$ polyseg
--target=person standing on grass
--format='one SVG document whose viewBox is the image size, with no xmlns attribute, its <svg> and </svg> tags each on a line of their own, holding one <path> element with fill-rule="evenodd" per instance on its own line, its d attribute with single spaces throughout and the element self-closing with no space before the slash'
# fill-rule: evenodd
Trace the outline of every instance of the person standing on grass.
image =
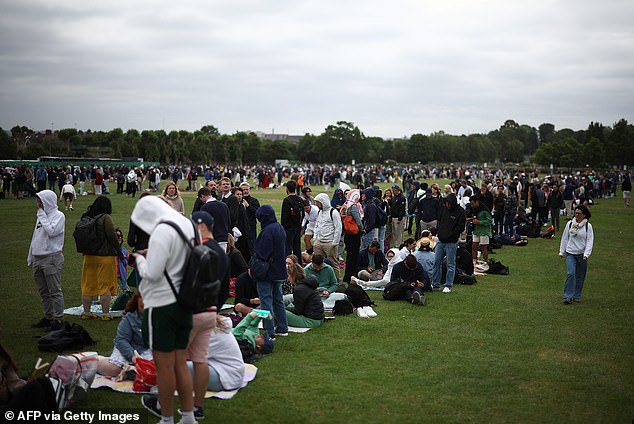
<svg viewBox="0 0 634 424">
<path fill-rule="evenodd" d="M 623 180 L 621 188 L 622 188 L 622 195 L 624 200 L 624 204 L 625 208 L 630 206 L 631 190 L 632 187 L 629 175 L 626 174 Z"/>
<path fill-rule="evenodd" d="M 205 419 L 203 406 L 205 394 L 208 386 L 210 375 L 207 360 L 207 353 L 213 331 L 215 327 L 218 308 L 222 306 L 229 295 L 229 260 L 224 250 L 213 238 L 213 232 L 214 218 L 208 213 L 200 210 L 192 215 L 192 219 L 197 225 L 203 243 L 218 254 L 216 274 L 222 283 L 218 304 L 193 314 L 192 327 L 187 348 L 187 359 L 193 363 L 192 367 L 194 391 L 194 419 Z"/>
<path fill-rule="evenodd" d="M 480 201 L 480 197 L 477 195 L 472 195 L 470 198 L 471 210 L 472 217 L 468 219 L 474 224 L 472 243 L 472 259 L 475 266 L 477 262 L 477 255 L 478 249 L 481 249 L 483 259 L 486 263 L 488 260 L 488 250 L 489 239 L 492 235 L 491 226 L 492 222 L 492 218 L 489 208 Z"/>
<path fill-rule="evenodd" d="M 195 232 L 191 221 L 176 211 L 160 198 L 153 196 L 146 196 L 138 201 L 131 215 L 131 221 L 150 236 L 147 255 L 134 254 L 137 270 L 142 278 L 139 289 L 144 301 L 144 309 L 142 325 L 144 341 L 152 350 L 157 373 L 158 398 L 151 396 L 142 396 L 141 404 L 153 414 L 160 417 L 163 424 L 173 423 L 174 407 L 174 390 L 178 390 L 182 413 L 181 423 L 186 424 L 194 423 L 193 400 L 193 382 L 186 363 L 186 350 L 192 325 L 192 312 L 183 308 L 179 305 L 165 274 L 170 276 L 176 292 L 180 290 L 189 249 L 176 230 L 170 225 L 159 225 L 161 221 L 169 221 L 178 226 L 188 239 L 194 239 Z"/>
<path fill-rule="evenodd" d="M 324 193 L 320 193 L 315 198 L 315 204 L 319 209 L 314 229 L 314 233 L 312 241 L 313 250 L 313 254 L 320 254 L 331 260 L 337 281 L 340 281 L 338 258 L 338 248 L 342 232 L 342 223 L 339 211 L 332 207 L 328 195 Z"/>
<path fill-rule="evenodd" d="M 568 304 L 581 301 L 582 291 L 587 271 L 588 260 L 593 250 L 594 234 L 592 225 L 587 221 L 591 218 L 591 213 L 585 205 L 578 205 L 574 211 L 574 219 L 568 222 L 563 232 L 560 244 L 559 253 L 560 258 L 566 258 L 567 272 L 567 276 L 565 281 L 563 294 L 564 300 L 564 304 Z"/>
<path fill-rule="evenodd" d="M 432 278 L 432 285 L 434 289 L 440 289 L 441 278 L 442 274 L 442 261 L 445 256 L 447 259 L 447 273 L 443 293 L 450 293 L 452 289 L 456 266 L 456 261 L 457 243 L 461 234 L 465 230 L 466 218 L 464 209 L 458 206 L 456 197 L 453 193 L 446 196 L 444 200 L 444 206 L 441 210 L 438 222 L 438 242 L 435 247 L 435 253 L 434 270 Z"/>
<path fill-rule="evenodd" d="M 90 205 L 82 217 L 89 216 L 96 220 L 95 226 L 96 228 L 97 244 L 91 254 L 84 254 L 83 260 L 81 281 L 82 301 L 83 311 L 80 318 L 86 320 L 100 318 L 97 314 L 90 311 L 93 298 L 99 296 L 102 309 L 101 321 L 110 321 L 114 318 L 109 314 L 109 310 L 112 296 L 117 294 L 117 268 L 116 257 L 122 258 L 122 254 L 112 218 L 112 205 L 109 198 L 103 195 L 96 198 L 94 202 Z"/>
<path fill-rule="evenodd" d="M 27 263 L 32 269 L 32 273 L 40 296 L 44 311 L 44 317 L 32 327 L 39 328 L 50 327 L 54 329 L 61 328 L 64 308 L 64 302 L 61 283 L 61 274 L 64 264 L 63 250 L 65 230 L 65 215 L 57 208 L 57 197 L 54 191 L 44 189 L 36 194 L 37 206 L 37 219 L 27 258 Z"/>
<path fill-rule="evenodd" d="M 64 200 L 65 210 L 73 211 L 73 203 L 76 198 L 76 193 L 74 187 L 71 183 L 67 183 L 63 185 L 60 191 L 60 200 Z"/>
<path fill-rule="evenodd" d="M 286 189 L 287 195 L 282 202 L 280 223 L 284 228 L 286 236 L 286 252 L 282 252 L 284 257 L 289 254 L 295 254 L 299 259 L 301 256 L 301 226 L 304 215 L 304 202 L 301 197 L 295 194 L 296 188 L 296 182 L 292 180 L 286 183 Z"/>
<path fill-rule="evenodd" d="M 252 263 L 256 258 L 262 261 L 269 261 L 270 265 L 266 276 L 260 278 L 256 283 L 260 305 L 260 309 L 267 310 L 272 313 L 274 320 L 267 319 L 263 321 L 263 326 L 269 337 L 273 338 L 277 335 L 288 336 L 288 326 L 282 291 L 282 283 L 288 278 L 285 263 L 285 247 L 286 234 L 284 228 L 277 221 L 272 205 L 263 205 L 256 211 L 256 217 L 261 224 L 262 228 L 255 243 L 252 259 Z M 274 319 L 277 325 L 275 328 Z"/>
</svg>

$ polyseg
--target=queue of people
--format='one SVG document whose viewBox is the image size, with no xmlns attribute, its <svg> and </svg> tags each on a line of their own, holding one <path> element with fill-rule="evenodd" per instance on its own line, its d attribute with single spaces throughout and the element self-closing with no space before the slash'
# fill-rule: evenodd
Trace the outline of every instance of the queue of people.
<svg viewBox="0 0 634 424">
<path fill-rule="evenodd" d="M 427 304 L 426 292 L 440 289 L 444 280 L 443 293 L 451 293 L 456 271 L 456 251 L 461 240 L 470 240 L 473 263 L 480 253 L 485 261 L 492 236 L 514 230 L 506 220 L 529 206 L 538 210 L 534 218 L 557 214 L 568 206 L 566 189 L 576 181 L 566 179 L 563 190 L 556 182 L 532 180 L 527 200 L 521 201 L 522 182 L 516 177 L 475 186 L 472 180 L 456 181 L 440 189 L 436 184 L 413 183 L 406 194 L 397 183 L 390 186 L 388 197 L 377 187 L 360 184 L 357 188 L 335 191 L 332 198 L 324 192 L 313 196 L 309 186 L 304 184 L 299 197 L 295 181 L 288 181 L 279 222 L 272 205 L 261 205 L 250 193 L 250 184 L 239 180 L 239 190 L 231 189 L 231 180 L 210 181 L 200 188 L 190 222 L 176 182 L 165 183 L 162 197 L 145 193 L 138 200 L 131 217 L 128 243 L 134 251 L 130 254 L 138 281 L 138 291 L 127 305 L 114 342 L 113 354 L 99 362 L 100 372 L 112 377 L 134 363 L 136 355 L 154 360 L 157 369 L 158 397 L 143 397 L 143 405 L 164 422 L 174 422 L 173 392 L 179 392 L 183 424 L 204 418 L 203 391 L 235 388 L 243 371 L 245 346 L 254 354 L 272 353 L 276 338 L 288 336 L 288 326 L 314 328 L 323 325 L 327 313 L 339 301 L 346 301 L 346 286 L 385 287 L 399 281 L 405 288 L 400 298 L 418 306 Z M 37 219 L 28 259 L 42 299 L 44 316 L 37 327 L 59 327 L 63 312 L 61 280 L 65 215 L 58 209 L 56 192 L 45 189 L 35 193 L 38 205 Z M 82 319 L 113 320 L 109 312 L 111 296 L 117 292 L 117 279 L 126 276 L 117 270 L 126 253 L 122 248 L 123 233 L 112 222 L 112 205 L 107 195 L 100 195 L 83 214 L 96 220 L 101 248 L 96 255 L 85 255 L 82 276 Z M 223 284 L 217 305 L 197 315 L 180 307 L 170 284 L 177 290 L 182 282 L 187 250 L 177 232 L 161 222 L 170 221 L 191 239 L 197 234 L 224 259 L 218 269 Z M 564 289 L 564 303 L 580 302 L 594 239 L 589 210 L 590 199 L 582 176 L 580 186 L 572 190 L 573 218 L 565 224 L 558 255 L 565 257 L 568 271 Z M 234 312 L 241 318 L 237 324 L 218 314 L 229 294 L 229 278 L 235 278 Z M 263 321 L 264 333 L 258 331 L 255 309 L 269 311 L 272 317 Z M 93 296 L 100 296 L 102 315 L 95 315 L 90 309 Z M 302 235 L 306 249 L 296 246 Z M 340 246 L 347 258 L 342 263 Z M 414 231 L 415 237 L 404 238 Z M 258 234 L 256 222 L 262 227 Z"/>
</svg>

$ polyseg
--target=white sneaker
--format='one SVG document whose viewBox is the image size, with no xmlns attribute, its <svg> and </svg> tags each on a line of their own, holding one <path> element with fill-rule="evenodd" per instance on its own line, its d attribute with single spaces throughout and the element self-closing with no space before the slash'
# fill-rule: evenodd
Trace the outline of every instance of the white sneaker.
<svg viewBox="0 0 634 424">
<path fill-rule="evenodd" d="M 367 306 L 362 308 L 360 308 L 364 310 L 368 318 L 369 317 L 374 317 L 378 316 L 371 306 Z"/>
<path fill-rule="evenodd" d="M 451 288 L 450 288 L 446 286 L 445 286 L 442 292 L 445 293 L 451 293 Z"/>
<path fill-rule="evenodd" d="M 356 311 L 357 315 L 361 318 L 369 318 L 368 314 L 367 313 L 363 307 L 359 307 L 361 308 L 357 308 Z"/>
</svg>

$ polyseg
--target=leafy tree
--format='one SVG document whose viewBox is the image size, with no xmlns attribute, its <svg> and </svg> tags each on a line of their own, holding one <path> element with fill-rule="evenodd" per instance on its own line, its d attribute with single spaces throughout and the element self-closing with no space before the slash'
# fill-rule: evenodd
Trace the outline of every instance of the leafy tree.
<svg viewBox="0 0 634 424">
<path fill-rule="evenodd" d="M 17 146 L 13 138 L 9 137 L 6 131 L 0 127 L 0 159 L 17 159 Z"/>
<path fill-rule="evenodd" d="M 555 127 L 553 124 L 549 123 L 542 123 L 538 128 L 539 143 L 541 144 L 551 142 L 553 136 L 555 132 Z"/>
<path fill-rule="evenodd" d="M 604 145 L 598 138 L 592 137 L 585 145 L 583 151 L 584 155 L 583 160 L 584 163 L 589 165 L 592 167 L 602 167 L 605 163 L 605 156 Z"/>
<path fill-rule="evenodd" d="M 339 163 L 346 163 L 360 156 L 360 152 L 364 149 L 364 141 L 365 137 L 361 131 L 353 123 L 344 121 L 339 121 L 334 125 L 329 125 L 319 137 L 324 149 L 329 153 L 329 157 L 333 161 Z"/>
<path fill-rule="evenodd" d="M 608 134 L 606 142 L 606 158 L 609 163 L 621 166 L 634 164 L 634 126 L 628 123 L 624 118 L 615 123 L 611 132 Z"/>
</svg>

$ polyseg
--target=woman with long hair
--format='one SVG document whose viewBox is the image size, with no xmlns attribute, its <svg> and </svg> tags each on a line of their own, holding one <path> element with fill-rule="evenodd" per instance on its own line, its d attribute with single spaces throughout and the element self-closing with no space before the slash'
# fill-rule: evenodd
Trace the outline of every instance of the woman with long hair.
<svg viewBox="0 0 634 424">
<path fill-rule="evenodd" d="M 359 229 L 358 234 L 345 234 L 344 239 L 346 254 L 346 266 L 343 281 L 349 284 L 351 277 L 356 275 L 361 241 L 361 237 L 363 233 L 363 208 L 360 202 L 360 191 L 357 189 L 347 191 L 346 196 L 346 202 L 341 210 L 347 215 L 352 216 Z"/>
<path fill-rule="evenodd" d="M 178 212 L 184 215 L 184 204 L 179 192 L 177 185 L 173 182 L 169 182 L 165 187 L 163 193 L 163 197 L 169 201 L 172 208 Z"/>
<path fill-rule="evenodd" d="M 98 196 L 81 217 L 87 216 L 96 219 L 96 228 L 97 242 L 92 254 L 84 254 L 81 283 L 83 312 L 80 319 L 100 318 L 97 314 L 90 311 L 93 297 L 99 296 L 102 309 L 101 320 L 106 321 L 112 320 L 109 310 L 112 296 L 116 295 L 117 279 L 117 265 L 116 260 L 117 256 L 122 257 L 121 251 L 111 216 L 112 208 L 110 200 L 104 196 Z"/>
<path fill-rule="evenodd" d="M 574 218 L 567 223 L 563 232 L 560 244 L 559 255 L 561 259 L 565 257 L 567 268 L 567 276 L 565 281 L 563 294 L 564 304 L 568 304 L 581 301 L 582 291 L 584 284 L 587 271 L 588 261 L 593 249 L 594 236 L 593 227 L 588 221 L 591 217 L 591 213 L 585 205 L 578 205 L 574 211 Z"/>
</svg>

